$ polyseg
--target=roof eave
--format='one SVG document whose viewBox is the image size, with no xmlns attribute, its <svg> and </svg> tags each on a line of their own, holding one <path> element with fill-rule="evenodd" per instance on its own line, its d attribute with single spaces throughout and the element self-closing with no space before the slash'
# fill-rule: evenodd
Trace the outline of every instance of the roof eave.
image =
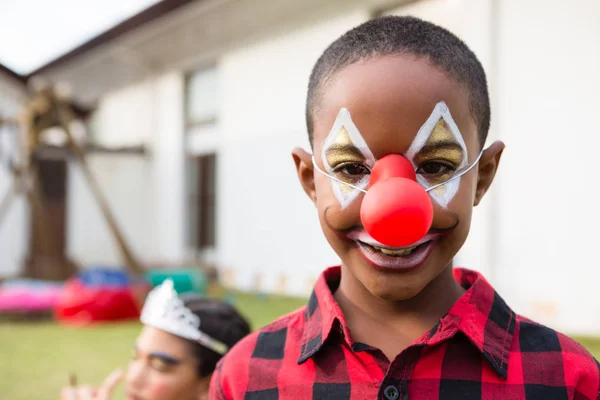
<svg viewBox="0 0 600 400">
<path fill-rule="evenodd" d="M 26 78 L 42 74 L 54 68 L 64 64 L 82 55 L 130 32 L 135 30 L 144 25 L 160 18 L 186 5 L 200 0 L 162 0 L 120 23 L 112 28 L 102 33 L 70 51 L 47 63 L 27 74 Z"/>
</svg>

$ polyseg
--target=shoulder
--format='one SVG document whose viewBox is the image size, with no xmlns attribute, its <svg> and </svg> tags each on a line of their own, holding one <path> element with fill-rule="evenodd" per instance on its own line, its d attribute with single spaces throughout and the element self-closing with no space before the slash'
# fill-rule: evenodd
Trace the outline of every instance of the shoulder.
<svg viewBox="0 0 600 400">
<path fill-rule="evenodd" d="M 284 351 L 285 344 L 289 341 L 295 341 L 301 334 L 304 323 L 306 305 L 288 314 L 283 316 L 263 327 L 253 332 L 244 338 L 231 349 L 221 361 L 222 365 L 234 367 L 241 362 L 247 362 L 253 356 L 260 356 L 263 358 L 274 358 L 279 353 Z"/>
<path fill-rule="evenodd" d="M 518 326 L 518 346 L 524 372 L 527 369 L 539 376 L 543 375 L 547 377 L 553 376 L 552 380 L 557 384 L 557 380 L 571 392 L 577 394 L 574 398 L 593 399 L 600 398 L 600 365 L 594 357 L 582 344 L 570 337 L 541 324 L 535 322 L 521 316 L 517 316 Z"/>
<path fill-rule="evenodd" d="M 283 358 L 286 351 L 286 343 L 296 342 L 300 345 L 306 306 L 281 317 L 260 329 L 253 332 L 241 340 L 219 361 L 211 382 L 211 399 L 232 399 L 243 398 L 248 384 L 249 370 L 259 368 L 262 364 L 251 361 L 258 359 L 277 360 Z"/>
</svg>

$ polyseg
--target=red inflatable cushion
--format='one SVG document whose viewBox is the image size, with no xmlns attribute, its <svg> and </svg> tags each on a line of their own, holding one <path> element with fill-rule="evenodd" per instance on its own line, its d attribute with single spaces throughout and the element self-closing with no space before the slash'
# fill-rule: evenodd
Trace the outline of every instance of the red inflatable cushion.
<svg viewBox="0 0 600 400">
<path fill-rule="evenodd" d="M 140 296 L 141 288 L 132 286 L 86 286 L 77 279 L 72 279 L 66 283 L 54 309 L 55 318 L 62 323 L 82 325 L 103 321 L 113 321 L 138 319 L 140 315 Z"/>
</svg>

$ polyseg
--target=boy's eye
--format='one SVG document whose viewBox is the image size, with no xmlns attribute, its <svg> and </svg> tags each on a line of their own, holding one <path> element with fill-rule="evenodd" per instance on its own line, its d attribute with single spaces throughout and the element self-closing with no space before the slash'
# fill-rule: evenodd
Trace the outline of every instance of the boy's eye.
<svg viewBox="0 0 600 400">
<path fill-rule="evenodd" d="M 344 163 L 337 166 L 334 170 L 337 173 L 342 173 L 348 176 L 353 176 L 366 175 L 370 174 L 370 170 L 365 166 L 361 164 L 353 163 Z"/>
<path fill-rule="evenodd" d="M 442 175 L 455 170 L 455 168 L 448 164 L 440 162 L 427 162 L 420 165 L 416 172 L 419 174 L 430 175 Z"/>
</svg>

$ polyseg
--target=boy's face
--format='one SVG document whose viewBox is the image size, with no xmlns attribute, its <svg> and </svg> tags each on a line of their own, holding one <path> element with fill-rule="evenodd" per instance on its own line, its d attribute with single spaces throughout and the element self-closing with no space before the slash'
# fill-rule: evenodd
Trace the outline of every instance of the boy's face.
<svg viewBox="0 0 600 400">
<path fill-rule="evenodd" d="M 474 162 L 480 151 L 476 125 L 471 115 L 466 89 L 424 59 L 411 56 L 393 56 L 353 64 L 332 77 L 321 98 L 320 105 L 314 116 L 313 134 L 315 162 L 332 176 L 358 187 L 365 187 L 374 161 L 388 154 L 401 154 L 407 156 L 417 171 L 418 181 L 425 187 L 445 181 L 454 173 Z M 434 207 L 434 220 L 429 233 L 418 247 L 410 249 L 382 249 L 368 245 L 374 243 L 361 226 L 360 209 L 363 193 L 314 171 L 310 154 L 298 149 L 293 152 L 302 185 L 317 207 L 322 229 L 331 246 L 341 258 L 345 273 L 377 297 L 395 301 L 408 299 L 415 296 L 448 266 L 467 238 L 473 206 L 477 205 L 487 190 L 494 176 L 503 147 L 502 143 L 496 143 L 484 152 L 478 165 L 459 179 L 430 192 Z"/>
</svg>

